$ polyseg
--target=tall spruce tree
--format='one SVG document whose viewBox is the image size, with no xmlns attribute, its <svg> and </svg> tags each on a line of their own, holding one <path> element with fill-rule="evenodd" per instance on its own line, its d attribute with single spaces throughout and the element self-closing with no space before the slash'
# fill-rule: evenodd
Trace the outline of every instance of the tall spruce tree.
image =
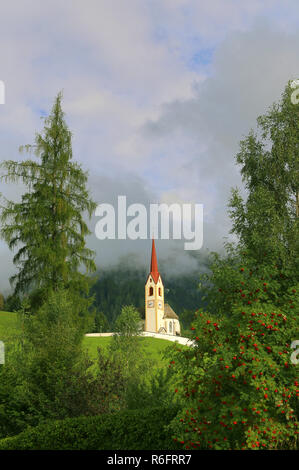
<svg viewBox="0 0 299 470">
<path fill-rule="evenodd" d="M 2 225 L 0 234 L 12 250 L 18 248 L 13 260 L 18 269 L 17 273 L 10 279 L 15 288 L 15 293 L 36 292 L 43 296 L 51 290 L 74 287 L 76 291 L 88 289 L 86 276 L 79 271 L 82 266 L 89 272 L 95 271 L 94 254 L 85 244 L 85 237 L 90 233 L 84 218 L 86 212 L 90 218 L 95 206 L 86 188 L 87 176 L 79 164 L 72 161 L 72 135 L 66 124 L 61 105 L 62 93 L 58 93 L 50 115 L 46 118 L 43 133 L 36 133 L 35 144 L 21 147 L 20 151 L 34 152 L 40 161 L 27 160 L 22 162 L 12 161 L 2 162 L 2 180 L 15 183 L 21 181 L 28 189 L 19 202 L 5 201 L 0 218 Z"/>
</svg>

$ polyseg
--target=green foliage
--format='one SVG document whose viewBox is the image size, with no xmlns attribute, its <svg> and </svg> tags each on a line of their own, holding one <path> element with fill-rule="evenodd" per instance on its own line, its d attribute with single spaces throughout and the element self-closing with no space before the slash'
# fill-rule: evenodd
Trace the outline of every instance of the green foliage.
<svg viewBox="0 0 299 470">
<path fill-rule="evenodd" d="M 141 343 L 137 340 L 141 332 L 140 325 L 140 317 L 139 313 L 134 306 L 123 306 L 121 313 L 116 319 L 115 326 L 116 331 L 113 336 L 110 345 L 110 350 L 112 354 L 118 354 L 120 359 L 123 361 L 125 369 L 128 370 L 135 367 L 138 362 L 138 357 L 141 350 Z"/>
<path fill-rule="evenodd" d="M 95 314 L 94 323 L 91 332 L 98 332 L 96 333 L 109 332 L 110 330 L 110 328 L 109 323 L 104 313 L 100 311 L 96 311 Z"/>
<path fill-rule="evenodd" d="M 26 305 L 24 305 L 21 314 L 22 327 L 14 343 L 7 345 L 7 361 L 0 371 L 0 436 L 15 434 L 21 431 L 28 425 L 36 425 L 48 419 L 62 419 L 68 417 L 84 415 L 92 415 L 112 411 L 120 408 L 121 394 L 124 389 L 124 381 L 121 364 L 99 352 L 96 373 L 90 370 L 93 363 L 82 350 L 83 328 L 84 324 L 79 315 L 78 306 L 74 305 L 72 292 L 61 291 L 50 294 L 47 304 L 43 305 L 35 315 L 31 314 Z"/>
<path fill-rule="evenodd" d="M 122 362 L 118 361 L 116 357 L 107 353 L 99 347 L 96 365 L 96 372 L 93 378 L 90 382 L 91 398 L 90 402 L 91 406 L 86 414 L 90 414 L 109 413 L 125 408 L 125 395 L 127 382 L 127 378 L 123 370 Z"/>
<path fill-rule="evenodd" d="M 150 363 L 154 362 L 158 367 L 166 365 L 167 367 L 167 360 L 163 358 L 163 351 L 168 348 L 169 342 L 162 339 L 155 338 L 151 337 L 139 337 L 139 341 L 141 345 L 143 352 L 145 362 L 149 361 Z M 99 347 L 106 351 L 110 350 L 109 346 L 114 337 L 85 337 L 83 341 L 83 346 L 87 348 L 91 360 L 96 360 L 97 356 L 97 348 Z M 0 326 L 1 324 L 1 314 L 0 316 Z"/>
<path fill-rule="evenodd" d="M 146 272 L 142 270 L 139 270 L 118 265 L 115 269 L 107 269 L 98 274 L 98 280 L 93 286 L 91 290 L 95 297 L 95 306 L 98 311 L 103 311 L 111 327 L 114 327 L 114 323 L 121 310 L 123 305 L 134 305 L 144 318 L 144 287 L 146 276 Z"/>
<path fill-rule="evenodd" d="M 5 301 L 5 310 L 11 312 L 16 312 L 20 310 L 21 309 L 21 305 L 22 303 L 20 297 L 17 295 L 12 294 L 7 297 Z"/>
<path fill-rule="evenodd" d="M 123 305 L 134 305 L 140 313 L 142 320 L 145 316 L 144 303 L 144 287 L 147 276 L 146 270 L 134 268 L 120 264 L 114 268 L 103 270 L 98 274 L 98 280 L 93 286 L 91 291 L 95 296 L 95 306 L 98 311 L 103 311 L 112 328 L 116 319 Z M 178 276 L 164 274 L 161 265 L 160 267 L 162 274 L 163 282 L 165 282 L 165 297 L 174 310 L 179 315 L 180 321 L 184 310 L 194 311 L 204 305 L 202 301 L 202 294 L 198 285 L 198 273 L 181 274 Z M 206 260 L 199 259 L 198 263 L 199 270 L 206 266 Z M 186 329 L 189 326 L 188 319 L 183 314 L 183 325 Z"/>
<path fill-rule="evenodd" d="M 175 388 L 173 384 L 173 375 L 168 368 L 157 368 L 154 373 L 148 377 L 141 377 L 141 380 L 136 383 L 130 383 L 126 395 L 126 405 L 130 410 L 150 408 L 154 404 L 156 406 L 160 406 L 164 408 L 172 407 L 176 405 L 178 400 L 176 395 L 174 392 Z"/>
<path fill-rule="evenodd" d="M 62 96 L 60 92 L 55 100 L 50 116 L 46 118 L 43 133 L 36 134 L 35 145 L 24 147 L 26 151 L 32 150 L 41 162 L 27 160 L 23 162 L 5 161 L 1 166 L 3 171 L 1 179 L 14 183 L 20 181 L 28 188 L 28 192 L 23 194 L 21 202 L 6 201 L 1 213 L 1 235 L 12 250 L 21 245 L 14 257 L 14 262 L 19 272 L 11 278 L 16 294 L 34 290 L 34 299 L 39 306 L 47 299 L 48 291 L 72 287 L 74 292 L 87 292 L 88 288 L 86 277 L 78 271 L 82 265 L 89 271 L 95 270 L 92 251 L 85 247 L 85 237 L 90 233 L 83 217 L 83 212 L 91 216 L 95 207 L 86 188 L 87 176 L 77 163 L 71 162 L 72 156 L 71 134 L 66 125 L 61 105 Z"/>
<path fill-rule="evenodd" d="M 242 300 L 249 305 L 262 304 L 271 302 L 278 305 L 281 303 L 285 293 L 295 284 L 299 281 L 299 272 L 291 265 L 288 267 L 280 267 L 279 264 L 272 260 L 272 255 L 264 252 L 263 262 L 258 262 L 251 250 L 243 251 L 242 247 L 227 245 L 227 252 L 225 256 L 221 256 L 216 253 L 211 253 L 211 274 L 202 276 L 204 284 L 203 292 L 207 301 L 207 307 L 204 309 L 214 315 L 230 315 L 232 308 Z M 271 279 L 271 286 L 267 285 L 261 287 L 260 282 L 262 277 Z"/>
<path fill-rule="evenodd" d="M 230 213 L 233 223 L 232 232 L 240 237 L 238 245 L 226 244 L 227 252 L 224 258 L 215 253 L 211 257 L 211 274 L 200 277 L 204 282 L 207 305 L 204 312 L 200 309 L 191 329 L 196 346 L 186 351 L 177 349 L 172 365 L 181 381 L 178 391 L 185 403 L 182 411 L 169 428 L 179 443 L 185 448 L 218 449 L 287 449 L 298 448 L 298 383 L 296 365 L 291 362 L 291 343 L 299 337 L 297 313 L 299 308 L 298 247 L 298 178 L 299 132 L 298 109 L 291 103 L 290 94 L 291 90 L 288 84 L 279 104 L 273 106 L 266 115 L 258 118 L 259 135 L 252 132 L 242 142 L 237 158 L 248 194 L 247 201 L 243 201 L 237 189 L 233 190 L 230 202 Z"/>
<path fill-rule="evenodd" d="M 298 176 L 299 164 L 299 131 L 298 108 L 291 101 L 290 95 L 292 90 L 288 84 L 279 103 L 272 106 L 267 114 L 258 118 L 258 133 L 251 132 L 240 144 L 240 150 L 236 158 L 237 163 L 242 166 L 241 172 L 248 194 L 247 202 L 243 201 L 237 189 L 233 190 L 230 202 L 230 213 L 233 223 L 233 232 L 239 236 L 242 246 L 246 248 L 257 261 L 264 263 L 265 252 L 269 260 L 276 262 L 280 268 L 286 269 L 289 265 L 298 266 L 298 258 L 299 189 L 299 180 Z"/>
<path fill-rule="evenodd" d="M 257 266 L 250 268 L 245 257 L 239 266 L 221 264 L 220 271 L 215 273 L 218 284 L 223 286 L 218 294 L 223 299 L 221 304 L 227 308 L 218 314 L 212 310 L 205 312 L 199 311 L 192 327 L 192 331 L 196 346 L 186 351 L 178 351 L 173 355 L 173 367 L 181 381 L 178 392 L 185 402 L 182 412 L 173 422 L 170 429 L 176 439 L 186 448 L 238 449 L 245 448 L 260 449 L 293 448 L 297 446 L 298 412 L 298 376 L 295 364 L 291 364 L 291 344 L 299 335 L 297 312 L 299 308 L 298 284 L 293 277 L 284 280 L 289 286 L 282 289 L 279 281 L 280 275 L 276 266 Z"/>
<path fill-rule="evenodd" d="M 187 335 L 188 337 L 189 333 L 191 324 L 194 319 L 194 310 L 192 310 L 184 309 L 179 318 L 181 326 L 181 336 L 185 337 Z M 197 308 L 199 308 L 199 305 L 197 305 Z"/>
<path fill-rule="evenodd" d="M 134 306 L 130 305 L 131 306 L 126 306 L 122 307 L 121 314 L 117 318 L 115 324 L 115 329 L 116 333 L 114 336 L 117 341 L 125 340 L 129 338 L 134 338 L 141 334 L 140 325 L 140 314 Z"/>
<path fill-rule="evenodd" d="M 7 431 L 12 432 L 25 425 L 26 421 L 37 423 L 41 417 L 52 417 L 56 409 L 57 417 L 64 417 L 65 409 L 61 402 L 65 391 L 67 376 L 77 373 L 77 365 L 80 355 L 80 344 L 82 337 L 82 331 L 76 327 L 76 319 L 74 318 L 72 302 L 67 297 L 65 292 L 58 295 L 50 296 L 49 301 L 34 316 L 29 313 L 25 304 L 20 314 L 22 327 L 18 337 L 8 352 L 6 364 L 2 371 L 0 387 L 0 401 L 7 423 L 12 423 L 12 428 Z M 9 396 L 12 388 L 14 390 L 12 396 Z M 13 417 L 19 413 L 17 420 Z"/>
<path fill-rule="evenodd" d="M 124 306 L 115 323 L 115 327 L 117 331 L 113 336 L 109 346 L 109 352 L 116 362 L 120 364 L 126 380 L 125 391 L 125 395 L 128 396 L 125 400 L 130 401 L 129 395 L 131 390 L 137 388 L 142 382 L 154 365 L 154 361 L 146 357 L 143 345 L 140 341 L 140 313 L 132 306 Z"/>
<path fill-rule="evenodd" d="M 199 257 L 197 270 L 194 272 L 183 274 L 178 272 L 176 276 L 171 276 L 165 280 L 165 293 L 166 301 L 170 304 L 173 309 L 179 316 L 180 320 L 182 316 L 183 327 L 188 329 L 190 318 L 196 309 L 206 306 L 202 296 L 202 289 L 198 282 L 198 272 L 206 271 L 207 269 L 208 258 L 203 258 Z"/>
<path fill-rule="evenodd" d="M 113 337 L 109 346 L 109 351 L 112 357 L 121 365 L 125 378 L 125 389 L 124 398 L 125 406 L 130 409 L 141 409 L 153 406 L 154 404 L 158 406 L 171 406 L 175 403 L 174 388 L 172 381 L 172 377 L 167 370 L 159 367 L 160 361 L 154 359 L 152 355 L 148 354 L 145 349 L 144 338 L 140 338 L 140 316 L 138 311 L 132 306 L 124 306 L 121 313 L 117 319 L 115 325 L 117 332 Z"/>
<path fill-rule="evenodd" d="M 35 428 L 30 428 L 17 436 L 0 440 L 0 450 L 154 450 L 175 449 L 176 447 L 170 439 L 164 429 L 177 412 L 176 408 L 160 408 L 129 411 L 122 411 L 114 414 L 89 417 L 82 417 L 46 423 Z"/>
</svg>

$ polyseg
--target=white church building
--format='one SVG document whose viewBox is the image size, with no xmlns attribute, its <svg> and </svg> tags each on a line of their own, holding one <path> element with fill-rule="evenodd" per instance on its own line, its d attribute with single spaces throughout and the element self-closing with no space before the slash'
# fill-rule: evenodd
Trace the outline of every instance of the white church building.
<svg viewBox="0 0 299 470">
<path fill-rule="evenodd" d="M 152 242 L 151 267 L 145 286 L 145 331 L 149 332 L 162 333 L 170 335 L 180 335 L 181 332 L 180 327 L 179 318 L 170 306 L 170 305 L 164 302 L 164 287 L 161 276 L 158 270 L 158 266 L 154 239 Z"/>
</svg>

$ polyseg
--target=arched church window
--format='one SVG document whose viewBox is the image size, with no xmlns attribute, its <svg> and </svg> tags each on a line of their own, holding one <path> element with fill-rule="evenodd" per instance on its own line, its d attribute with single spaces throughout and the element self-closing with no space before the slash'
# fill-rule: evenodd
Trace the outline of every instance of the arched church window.
<svg viewBox="0 0 299 470">
<path fill-rule="evenodd" d="M 170 320 L 169 325 L 169 332 L 172 333 L 172 323 Z"/>
<path fill-rule="evenodd" d="M 150 287 L 149 290 L 149 296 L 152 296 L 153 294 L 153 287 Z"/>
<path fill-rule="evenodd" d="M 161 288 L 159 286 L 159 296 L 161 297 L 162 296 L 161 292 Z"/>
</svg>

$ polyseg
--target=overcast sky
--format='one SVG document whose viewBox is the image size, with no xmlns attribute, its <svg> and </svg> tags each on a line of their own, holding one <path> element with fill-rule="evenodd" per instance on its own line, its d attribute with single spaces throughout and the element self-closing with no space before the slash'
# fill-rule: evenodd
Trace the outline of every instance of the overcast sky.
<svg viewBox="0 0 299 470">
<path fill-rule="evenodd" d="M 42 128 L 41 116 L 47 116 L 58 90 L 64 90 L 63 106 L 68 124 L 73 133 L 74 156 L 90 174 L 89 184 L 96 202 L 114 202 L 118 195 L 127 195 L 129 202 L 148 204 L 152 202 L 191 202 L 204 204 L 204 244 L 202 250 L 219 250 L 230 229 L 226 209 L 231 187 L 242 184 L 234 159 L 240 141 L 255 124 L 257 116 L 265 112 L 272 103 L 278 100 L 287 81 L 299 76 L 299 0 L 71 0 L 0 0 L 0 79 L 6 84 L 6 104 L 0 106 L 0 160 L 25 158 L 18 154 L 19 145 L 33 142 L 35 133 Z M 121 258 L 129 258 L 132 262 L 143 266 L 149 264 L 150 241 L 99 241 L 93 234 L 87 241 L 96 251 L 99 266 L 113 265 Z M 170 270 L 195 269 L 196 263 L 180 242 L 157 241 L 158 258 L 167 262 Z M 0 241 L 0 290 L 7 292 L 8 278 L 14 271 L 11 254 L 4 243 Z M 21 188 L 0 184 L 0 192 L 9 198 L 21 192 Z M 92 232 L 96 221 L 94 217 L 90 225 Z"/>
</svg>

